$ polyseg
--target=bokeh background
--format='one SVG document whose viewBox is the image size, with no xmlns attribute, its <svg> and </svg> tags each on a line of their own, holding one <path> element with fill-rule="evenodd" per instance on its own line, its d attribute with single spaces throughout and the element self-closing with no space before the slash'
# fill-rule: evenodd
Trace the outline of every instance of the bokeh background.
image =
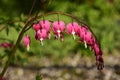
<svg viewBox="0 0 120 80">
<path fill-rule="evenodd" d="M 95 63 L 95 59 L 93 51 L 90 51 L 89 48 L 85 49 L 83 44 L 79 44 L 78 42 L 78 38 L 74 41 L 71 36 L 65 34 L 63 43 L 59 40 L 55 40 L 53 36 L 53 33 L 51 33 L 52 36 L 50 40 L 45 40 L 44 42 L 44 46 L 41 46 L 39 42 L 35 40 L 34 36 L 35 34 L 33 29 L 31 29 L 25 34 L 29 34 L 31 37 L 31 43 L 30 47 L 31 47 L 30 51 L 25 51 L 27 50 L 23 47 L 22 40 L 21 42 L 9 69 L 11 71 L 5 76 L 10 80 L 26 80 L 29 78 L 28 80 L 35 80 L 35 77 L 36 73 L 40 73 L 43 77 L 43 80 L 119 80 L 120 78 L 120 62 L 119 64 L 120 56 L 120 23 L 120 0 L 36 0 L 35 6 L 33 8 L 32 15 L 39 11 L 40 13 L 58 11 L 68 13 L 76 16 L 81 19 L 89 25 L 91 29 L 94 33 L 99 41 L 100 41 L 102 50 L 104 51 L 105 64 L 105 68 L 102 72 L 97 71 Z M 7 42 L 13 42 L 14 45 L 15 43 L 17 38 L 28 16 L 30 10 L 34 1 L 35 0 L 0 0 L 0 43 Z M 7 58 L 10 54 L 10 49 L 5 49 L 1 47 L 0 48 L 0 66 L 3 67 Z M 64 20 L 67 25 L 67 23 L 72 21 L 72 19 L 65 16 L 60 15 L 60 20 Z M 57 15 L 53 15 L 51 16 L 45 16 L 45 19 L 52 20 L 58 20 L 58 19 Z M 17 77 L 13 75 L 17 73 Z M 31 76 L 32 73 L 32 77 L 26 77 L 27 76 Z"/>
</svg>

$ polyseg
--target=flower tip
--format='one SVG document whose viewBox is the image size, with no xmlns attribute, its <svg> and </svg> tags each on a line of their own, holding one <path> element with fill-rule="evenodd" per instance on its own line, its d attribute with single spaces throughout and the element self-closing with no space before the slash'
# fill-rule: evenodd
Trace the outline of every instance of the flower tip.
<svg viewBox="0 0 120 80">
<path fill-rule="evenodd" d="M 40 43 L 42 47 L 43 45 L 43 38 L 40 38 Z"/>
<path fill-rule="evenodd" d="M 87 48 L 87 44 L 85 40 L 84 43 L 85 48 Z"/>
<path fill-rule="evenodd" d="M 28 45 L 27 47 L 27 51 L 29 51 L 30 50 L 30 46 Z"/>
<path fill-rule="evenodd" d="M 103 70 L 104 66 L 104 63 L 99 61 L 96 62 L 97 68 L 99 70 Z"/>
<path fill-rule="evenodd" d="M 30 41 L 31 43 L 30 38 L 28 35 L 23 37 L 23 41 L 24 47 L 28 48 L 27 49 L 28 52 L 30 48 Z"/>
<path fill-rule="evenodd" d="M 76 39 L 75 34 L 71 34 L 73 35 L 73 40 L 75 40 Z"/>
</svg>

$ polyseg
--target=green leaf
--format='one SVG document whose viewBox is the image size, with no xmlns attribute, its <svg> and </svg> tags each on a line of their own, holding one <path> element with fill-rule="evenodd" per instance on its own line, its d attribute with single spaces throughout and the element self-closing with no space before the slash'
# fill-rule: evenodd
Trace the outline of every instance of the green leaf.
<svg viewBox="0 0 120 80">
<path fill-rule="evenodd" d="M 39 74 L 36 75 L 36 80 L 42 80 L 42 76 Z"/>
</svg>

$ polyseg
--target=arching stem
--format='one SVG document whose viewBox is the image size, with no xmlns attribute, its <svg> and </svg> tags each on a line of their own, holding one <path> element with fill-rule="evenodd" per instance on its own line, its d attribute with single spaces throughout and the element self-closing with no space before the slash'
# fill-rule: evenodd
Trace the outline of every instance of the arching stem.
<svg viewBox="0 0 120 80">
<path fill-rule="evenodd" d="M 30 20 L 26 22 L 26 23 L 19 35 L 17 39 L 16 43 L 13 47 L 11 51 L 11 55 L 9 56 L 7 61 L 0 75 L 0 80 L 1 80 L 5 73 L 8 67 L 11 62 L 12 58 L 13 58 L 16 51 L 18 47 L 18 46 L 20 43 L 24 34 L 26 29 L 30 23 L 31 23 L 34 18 Z"/>
<path fill-rule="evenodd" d="M 33 17 L 31 19 L 27 20 L 25 25 L 19 35 L 17 39 L 16 43 L 12 49 L 11 54 L 8 59 L 8 60 L 5 65 L 5 66 L 2 71 L 0 75 L 0 80 L 2 79 L 2 77 L 5 73 L 14 55 L 18 47 L 18 46 L 20 43 L 25 32 L 29 30 L 32 26 L 31 26 L 34 22 L 36 19 L 41 18 L 44 16 L 56 14 L 59 14 L 64 15 L 70 17 L 74 19 L 80 23 L 82 23 L 82 24 L 87 26 L 92 33 L 93 35 L 96 39 L 98 41 L 96 37 L 90 28 L 87 24 L 77 17 L 70 14 L 65 13 L 61 12 L 48 12 L 50 13 L 46 13 L 39 15 L 41 16 L 37 16 L 37 14 Z M 87 45 L 85 42 L 85 47 L 87 47 Z M 31 15 L 31 12 L 30 13 Z M 31 25 L 30 26 L 30 24 L 31 24 Z M 99 43 L 99 45 L 100 45 L 100 44 Z"/>
</svg>

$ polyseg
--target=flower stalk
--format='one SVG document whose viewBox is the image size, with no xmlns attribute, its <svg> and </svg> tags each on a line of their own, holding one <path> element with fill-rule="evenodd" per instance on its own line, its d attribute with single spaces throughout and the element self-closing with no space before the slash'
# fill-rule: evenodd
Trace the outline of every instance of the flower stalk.
<svg viewBox="0 0 120 80">
<path fill-rule="evenodd" d="M 27 20 L 25 25 L 21 31 L 17 39 L 16 43 L 13 47 L 11 53 L 11 55 L 9 56 L 4 68 L 3 69 L 0 75 L 0 80 L 1 80 L 5 73 L 8 67 L 11 62 L 11 61 L 14 56 L 19 44 L 20 44 L 21 41 L 25 32 L 27 32 L 31 27 L 32 29 L 32 25 L 34 24 L 35 20 L 40 18 L 44 18 L 44 16 L 57 14 L 57 15 L 59 14 L 67 16 L 73 18 L 71 19 L 75 19 L 77 22 L 83 24 L 80 26 L 78 24 L 73 22 L 69 24 L 67 28 L 68 30 L 68 34 L 72 34 L 74 39 L 75 39 L 75 35 L 79 36 L 80 38 L 81 36 L 81 41 L 85 44 L 85 48 L 87 48 L 87 45 L 91 46 L 95 53 L 97 63 L 98 67 L 99 70 L 100 68 L 100 70 L 104 67 L 103 62 L 102 53 L 100 45 L 98 42 L 97 38 L 96 37 L 90 28 L 87 24 L 77 17 L 70 14 L 65 13 L 61 12 L 48 12 L 50 13 L 45 13 L 38 16 L 39 15 L 36 15 L 28 20 Z M 40 23 L 39 21 L 40 26 L 37 24 L 36 23 L 33 27 L 34 31 L 35 29 L 36 34 L 35 38 L 41 42 L 41 45 L 43 45 L 43 42 L 42 41 L 47 38 L 49 39 L 50 37 L 50 22 L 46 20 L 43 19 Z M 56 38 L 61 38 L 59 39 L 63 40 L 63 36 L 62 34 L 65 28 L 64 25 L 65 25 L 63 21 L 58 21 L 60 20 L 53 22 L 52 29 Z M 91 36 L 92 34 L 94 37 L 94 38 Z M 81 27 L 82 25 L 84 26 L 82 27 Z M 87 25 L 87 29 L 86 27 Z M 28 47 L 29 49 L 29 46 Z"/>
</svg>

